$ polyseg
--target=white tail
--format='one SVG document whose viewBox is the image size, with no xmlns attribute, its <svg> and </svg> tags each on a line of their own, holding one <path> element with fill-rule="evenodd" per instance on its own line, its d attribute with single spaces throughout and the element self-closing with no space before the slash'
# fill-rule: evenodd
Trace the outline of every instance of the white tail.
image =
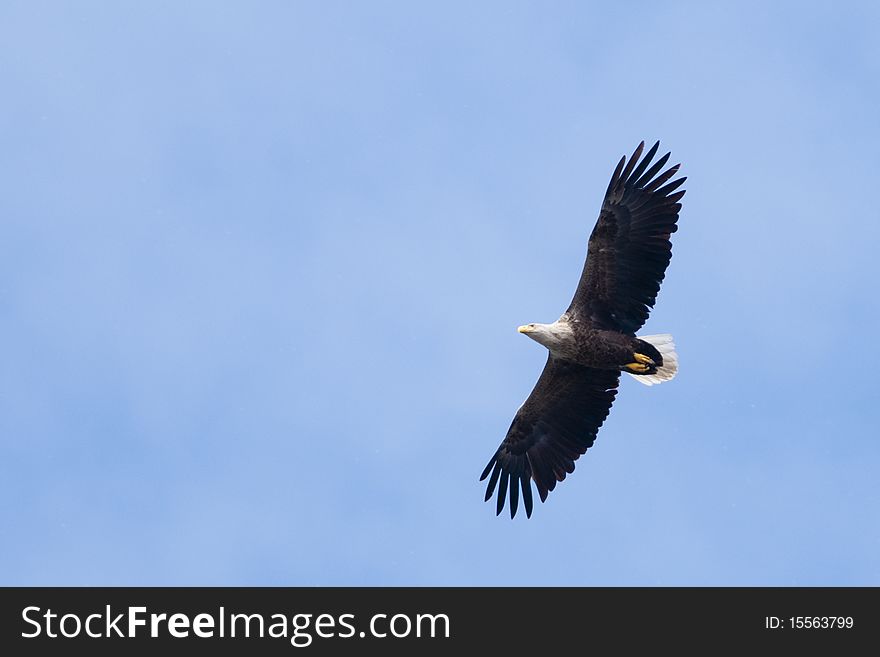
<svg viewBox="0 0 880 657">
<path fill-rule="evenodd" d="M 668 334 L 662 334 L 658 335 L 636 336 L 640 339 L 653 345 L 660 353 L 663 359 L 663 365 L 657 369 L 656 373 L 649 375 L 642 375 L 630 374 L 639 382 L 649 386 L 671 380 L 676 374 L 678 370 L 678 360 L 672 335 Z"/>
</svg>

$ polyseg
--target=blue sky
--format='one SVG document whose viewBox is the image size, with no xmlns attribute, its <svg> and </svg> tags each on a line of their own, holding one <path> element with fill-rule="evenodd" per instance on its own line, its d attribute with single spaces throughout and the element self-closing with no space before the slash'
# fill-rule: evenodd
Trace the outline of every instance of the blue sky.
<svg viewBox="0 0 880 657">
<path fill-rule="evenodd" d="M 880 170 L 878 9 L 874 3 L 576 3 L 5 2 L 0 9 L 0 337 L 4 346 L 0 390 L 0 584 L 53 585 L 880 585 L 880 445 L 877 440 L 878 213 L 873 199 Z M 689 178 L 670 269 L 645 332 L 675 334 L 682 370 L 673 382 L 649 389 L 627 379 L 595 445 L 531 519 L 496 517 L 477 479 L 542 368 L 545 350 L 514 330 L 520 323 L 555 320 L 571 299 L 601 198 L 616 161 L 642 140 L 660 139 Z"/>
</svg>

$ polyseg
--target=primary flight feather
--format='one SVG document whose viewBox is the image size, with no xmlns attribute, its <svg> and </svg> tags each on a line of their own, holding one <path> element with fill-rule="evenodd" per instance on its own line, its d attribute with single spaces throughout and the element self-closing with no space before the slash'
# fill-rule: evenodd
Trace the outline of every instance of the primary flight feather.
<svg viewBox="0 0 880 657">
<path fill-rule="evenodd" d="M 532 480 L 543 503 L 556 484 L 575 470 L 575 461 L 593 444 L 616 396 L 621 371 L 648 385 L 670 380 L 677 373 L 677 359 L 671 335 L 636 336 L 653 306 L 671 256 L 670 234 L 675 233 L 684 190 L 676 191 L 687 178 L 672 179 L 679 170 L 678 164 L 663 170 L 671 154 L 667 153 L 652 164 L 659 141 L 642 157 L 645 142 L 641 142 L 629 159 L 623 156 L 613 173 L 595 226 L 590 236 L 585 265 L 571 304 L 558 320 L 551 324 L 534 323 L 518 327 L 520 332 L 549 348 L 548 360 L 531 394 L 517 412 L 505 437 L 479 479 L 489 478 L 485 499 L 490 500 L 497 489 L 496 513 L 500 514 L 509 497 L 511 519 L 516 515 L 521 495 L 527 516 L 533 511 Z"/>
</svg>

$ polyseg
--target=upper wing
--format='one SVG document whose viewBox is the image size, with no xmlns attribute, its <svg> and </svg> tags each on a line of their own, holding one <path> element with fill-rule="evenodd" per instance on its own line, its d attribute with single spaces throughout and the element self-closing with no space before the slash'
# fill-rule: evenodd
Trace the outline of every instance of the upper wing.
<svg viewBox="0 0 880 657">
<path fill-rule="evenodd" d="M 590 236 L 587 258 L 579 284 L 567 313 L 573 318 L 590 322 L 597 327 L 619 331 L 632 335 L 644 324 L 654 303 L 671 257 L 670 235 L 678 229 L 676 224 L 684 190 L 673 193 L 687 178 L 682 177 L 664 185 L 678 170 L 678 164 L 657 175 L 666 163 L 670 154 L 666 154 L 647 169 L 659 146 L 658 141 L 639 163 L 644 145 L 642 141 L 627 163 L 625 156 L 618 164 L 607 189 L 598 220 Z"/>
<path fill-rule="evenodd" d="M 566 360 L 555 359 L 551 354 L 533 391 L 517 412 L 505 438 L 481 475 L 481 481 L 491 474 L 485 499 L 489 500 L 498 484 L 497 514 L 501 513 L 509 488 L 511 518 L 516 514 L 521 488 L 527 517 L 532 513 L 532 495 L 530 478 L 534 479 L 542 502 L 566 475 L 574 471 L 574 461 L 592 445 L 599 429 L 607 416 L 616 394 L 619 381 L 619 371 L 588 368 Z"/>
</svg>

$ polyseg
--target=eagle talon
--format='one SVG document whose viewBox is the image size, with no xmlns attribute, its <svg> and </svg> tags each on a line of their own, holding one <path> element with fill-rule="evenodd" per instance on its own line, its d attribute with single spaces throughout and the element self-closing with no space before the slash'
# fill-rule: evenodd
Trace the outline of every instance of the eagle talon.
<svg viewBox="0 0 880 657">
<path fill-rule="evenodd" d="M 645 364 L 650 366 L 656 363 L 649 357 L 643 354 L 639 353 L 635 353 L 634 358 L 637 363 Z"/>
<path fill-rule="evenodd" d="M 624 367 L 631 372 L 639 374 L 643 374 L 648 372 L 650 370 L 651 366 L 647 364 L 634 362 L 625 365 Z"/>
</svg>

